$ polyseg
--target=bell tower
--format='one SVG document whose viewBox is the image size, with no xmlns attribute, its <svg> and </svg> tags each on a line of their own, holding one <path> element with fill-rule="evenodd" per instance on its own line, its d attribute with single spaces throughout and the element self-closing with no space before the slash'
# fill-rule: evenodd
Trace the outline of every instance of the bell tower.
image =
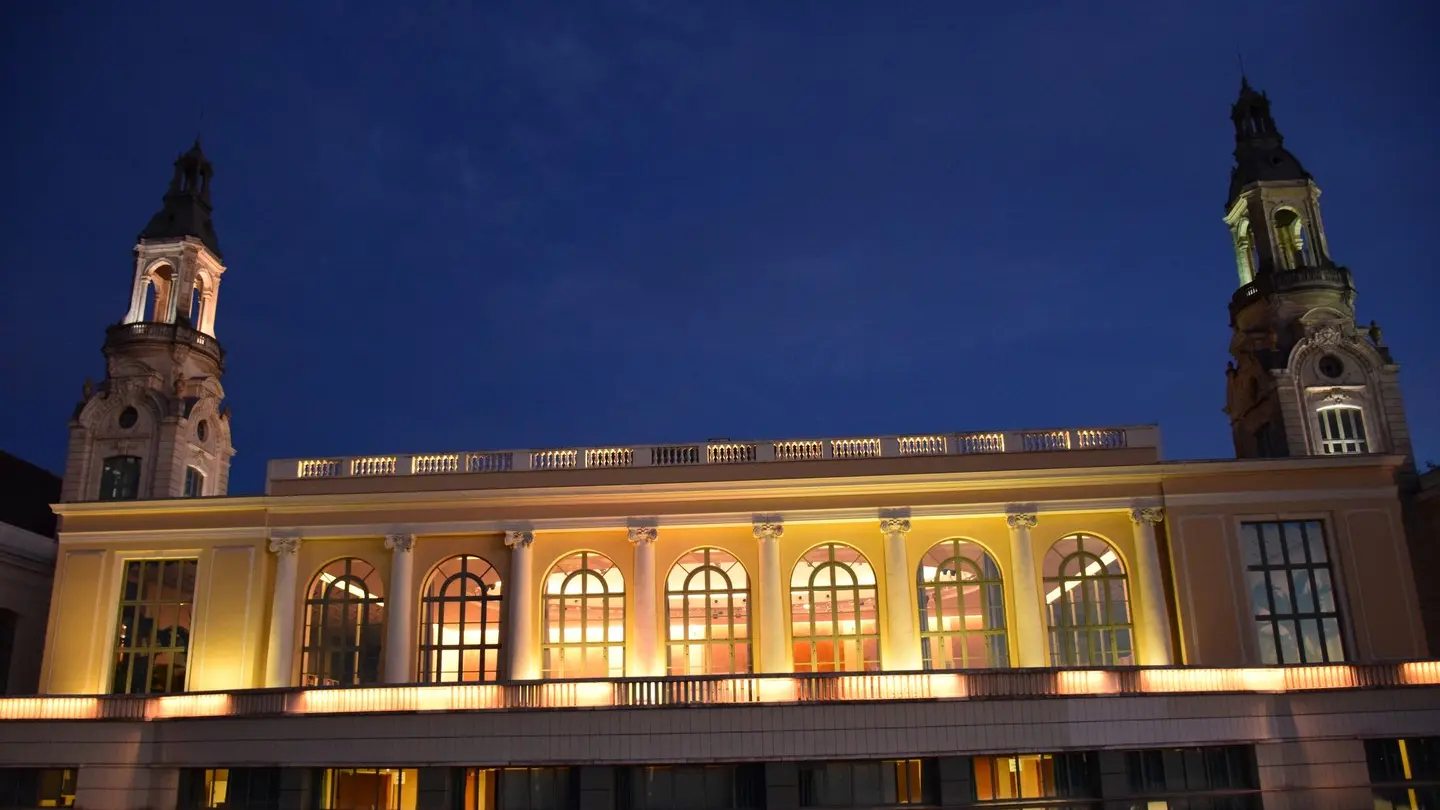
<svg viewBox="0 0 1440 810">
<path fill-rule="evenodd" d="M 1412 454 L 1395 363 L 1376 323 L 1357 327 L 1352 273 L 1333 261 L 1319 208 L 1320 190 L 1296 157 L 1288 151 L 1272 116 L 1268 97 L 1242 80 L 1240 94 L 1231 111 L 1236 147 L 1225 218 L 1233 242 L 1239 285 L 1229 304 L 1233 361 L 1227 369 L 1227 405 L 1236 453 L 1240 458 L 1370 453 Z"/>
<path fill-rule="evenodd" d="M 140 234 L 134 250 L 135 263 L 127 309 L 121 321 L 107 328 L 103 351 L 106 361 L 105 379 L 97 385 L 87 380 L 70 424 L 70 437 L 62 493 L 63 501 L 123 500 L 226 495 L 232 447 L 229 410 L 223 403 L 224 352 L 214 336 L 219 284 L 225 269 L 211 216 L 211 165 L 197 141 L 175 161 L 173 175 L 161 207 Z"/>
</svg>

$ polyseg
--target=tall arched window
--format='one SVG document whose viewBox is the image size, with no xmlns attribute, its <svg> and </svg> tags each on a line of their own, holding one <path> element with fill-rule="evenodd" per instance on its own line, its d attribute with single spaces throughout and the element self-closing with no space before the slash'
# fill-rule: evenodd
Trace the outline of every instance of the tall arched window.
<svg viewBox="0 0 1440 810">
<path fill-rule="evenodd" d="M 1368 452 L 1368 443 L 1365 430 L 1363 412 L 1362 408 L 1346 405 L 1321 407 L 1317 413 L 1320 424 L 1322 452 L 1326 454 L 1363 454 Z"/>
<path fill-rule="evenodd" d="M 448 559 L 439 564 L 429 577 L 423 591 L 420 633 L 420 680 L 429 683 L 457 683 L 493 681 L 498 677 L 501 642 L 500 637 L 502 586 L 500 575 L 489 562 L 478 556 L 460 555 Z"/>
<path fill-rule="evenodd" d="M 923 666 L 928 669 L 1008 667 L 1003 584 L 999 569 L 993 558 L 980 545 L 959 539 L 949 539 L 936 544 L 925 555 L 917 571 L 918 605 Z"/>
<path fill-rule="evenodd" d="M 1058 540 L 1047 554 L 1044 564 L 1044 583 L 1052 662 L 1053 666 L 1108 666 L 1134 663 L 1133 635 L 1129 606 L 1127 578 L 1117 553 L 1103 539 L 1087 534 L 1075 534 Z"/>
<path fill-rule="evenodd" d="M 858 550 L 846 545 L 831 543 L 815 547 L 804 555 L 793 570 L 791 587 L 792 635 L 796 672 L 876 670 L 880 669 L 878 607 L 875 571 L 868 561 Z"/>
<path fill-rule="evenodd" d="M 750 618 L 748 579 L 746 571 L 734 556 L 720 549 L 702 548 L 686 553 L 670 570 L 666 582 L 668 661 L 668 673 L 672 675 L 745 673 L 751 671 L 749 622 Z"/>
<path fill-rule="evenodd" d="M 380 679 L 384 616 L 384 600 L 381 579 L 372 565 L 358 558 L 343 558 L 329 563 L 312 581 L 307 592 L 305 641 L 302 653 L 302 683 L 306 685 L 353 685 L 378 683 Z"/>
<path fill-rule="evenodd" d="M 586 551 L 572 554 L 558 561 L 547 575 L 544 590 L 543 666 L 545 676 L 551 678 L 592 678 L 621 677 L 624 673 L 625 598 L 623 576 L 612 561 L 600 554 Z"/>
</svg>

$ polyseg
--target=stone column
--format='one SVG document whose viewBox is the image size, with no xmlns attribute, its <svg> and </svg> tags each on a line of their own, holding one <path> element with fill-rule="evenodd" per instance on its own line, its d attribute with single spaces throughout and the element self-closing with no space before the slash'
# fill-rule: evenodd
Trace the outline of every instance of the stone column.
<svg viewBox="0 0 1440 810">
<path fill-rule="evenodd" d="M 507 643 L 509 647 L 509 678 L 513 680 L 536 680 L 540 678 L 534 626 L 535 605 L 533 591 L 533 560 L 531 547 L 534 539 L 533 531 L 506 531 L 504 542 L 511 550 L 510 574 L 504 586 L 506 606 L 510 625 Z"/>
<path fill-rule="evenodd" d="M 386 620 L 387 634 L 384 678 L 386 683 L 408 683 L 414 680 L 412 666 L 415 651 L 413 619 L 413 552 L 414 536 L 409 534 L 392 534 L 386 536 L 385 547 L 393 552 Z"/>
<path fill-rule="evenodd" d="M 920 670 L 922 664 L 918 639 L 911 621 L 914 613 L 911 596 L 915 581 L 910 570 L 905 538 L 911 527 L 910 520 L 901 518 L 887 518 L 880 521 L 884 540 L 887 630 L 891 659 L 885 662 L 885 670 L 900 671 Z"/>
<path fill-rule="evenodd" d="M 634 546 L 634 575 L 635 639 L 634 644 L 635 660 L 632 672 L 628 666 L 626 675 L 639 676 L 657 676 L 663 674 L 658 641 L 657 589 L 655 565 L 655 544 L 658 534 L 656 527 L 631 527 L 628 534 L 630 543 Z"/>
<path fill-rule="evenodd" d="M 296 594 L 297 553 L 302 541 L 297 537 L 272 537 L 268 544 L 269 550 L 277 556 L 277 568 L 273 592 L 267 653 L 265 686 L 270 688 L 292 686 Z"/>
<path fill-rule="evenodd" d="M 1147 666 L 1170 666 L 1173 662 L 1170 640 L 1170 619 L 1165 595 L 1154 525 L 1163 521 L 1163 510 L 1159 508 L 1135 508 L 1130 511 L 1135 549 L 1134 568 L 1134 583 L 1139 585 L 1138 611 L 1141 615 L 1138 662 Z"/>
<path fill-rule="evenodd" d="M 1010 534 L 1012 572 L 1010 582 L 1014 595 L 1015 611 L 1011 624 L 1017 641 L 1019 667 L 1047 667 L 1041 599 L 1036 580 L 1036 570 L 1030 532 L 1038 523 L 1035 513 L 1009 513 L 1007 518 Z"/>
<path fill-rule="evenodd" d="M 148 276 L 138 274 L 137 267 L 137 276 L 134 282 L 130 308 L 126 315 L 124 323 L 132 323 L 143 321 L 146 299 L 150 285 L 150 280 Z"/>
<path fill-rule="evenodd" d="M 758 522 L 753 525 L 753 533 L 759 544 L 760 653 L 758 671 L 764 673 L 781 673 L 791 671 L 786 624 L 788 620 L 787 601 L 779 559 L 779 544 L 784 531 L 782 523 Z M 750 621 L 754 622 L 754 610 Z"/>
</svg>

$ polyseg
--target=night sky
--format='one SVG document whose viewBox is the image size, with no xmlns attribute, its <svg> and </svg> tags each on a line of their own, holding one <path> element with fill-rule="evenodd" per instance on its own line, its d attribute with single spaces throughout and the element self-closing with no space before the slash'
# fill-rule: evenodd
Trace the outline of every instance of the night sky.
<svg viewBox="0 0 1440 810">
<path fill-rule="evenodd" d="M 215 331 L 228 353 L 227 389 L 236 446 L 231 494 L 261 492 L 266 460 L 300 456 L 1161 423 L 1167 459 L 1231 456 L 1224 400 L 1229 298 L 1239 282 L 1223 215 L 1234 138 L 1228 115 L 1239 86 L 1238 49 L 1252 83 L 1268 92 L 1286 144 L 1318 180 L 1332 255 L 1354 271 L 1361 320 L 1377 319 L 1399 363 L 1418 459 L 1440 458 L 1440 250 L 1440 60 L 1434 2 L 1137 3 L 805 2 L 349 2 L 6 3 L 0 13 L 3 179 L 0 239 L 0 448 L 60 472 L 70 417 L 86 377 L 101 378 L 103 329 L 127 310 L 134 238 L 160 203 L 174 161 L 200 131 L 214 167 L 215 218 L 226 266 Z"/>
</svg>

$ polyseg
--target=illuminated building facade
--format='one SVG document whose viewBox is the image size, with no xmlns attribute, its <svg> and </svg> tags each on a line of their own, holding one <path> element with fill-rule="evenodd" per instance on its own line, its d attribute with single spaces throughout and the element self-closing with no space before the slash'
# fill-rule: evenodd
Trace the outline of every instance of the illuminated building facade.
<svg viewBox="0 0 1440 810">
<path fill-rule="evenodd" d="M 888 807 L 1333 808 L 1432 806 L 1440 780 L 1440 662 L 1429 660 L 1397 482 L 1414 469 L 1388 394 L 1378 339 L 1353 339 L 1353 314 L 1297 338 L 1291 354 L 1329 356 L 1370 376 L 1343 377 L 1346 400 L 1311 397 L 1305 376 L 1278 379 L 1268 428 L 1230 396 L 1238 436 L 1304 437 L 1285 454 L 1241 451 L 1242 460 L 1162 462 L 1154 426 L 333 457 L 271 461 L 264 496 L 222 496 L 230 444 L 212 331 L 218 262 L 212 231 L 142 234 L 131 317 L 106 343 L 113 374 L 76 417 L 55 588 L 39 696 L 0 701 L 0 799 L 107 810 L 232 807 L 302 810 L 773 810 Z M 119 386 L 114 374 L 163 339 L 215 362 L 182 370 L 151 359 L 145 385 Z M 198 328 L 180 327 L 171 289 L 187 290 L 188 266 L 211 272 Z M 1250 223 L 1278 221 L 1265 196 L 1296 178 L 1241 175 L 1233 197 L 1259 194 Z M 1238 226 L 1237 247 L 1288 234 L 1292 264 L 1329 255 L 1296 248 L 1295 226 Z M 181 160 L 178 193 L 203 188 L 207 228 L 209 167 L 197 150 Z M 1311 289 L 1257 260 L 1245 285 L 1290 285 L 1273 296 Z M 1243 93 L 1235 115 L 1241 168 L 1258 124 Z M 1329 419 L 1332 401 L 1362 409 L 1313 433 L 1284 419 Z M 179 467 L 197 468 L 210 488 L 189 492 Z M 191 255 L 167 276 L 148 256 Z M 1298 217 L 1320 230 L 1309 191 Z M 1261 356 L 1241 345 L 1242 374 Z"/>
</svg>

